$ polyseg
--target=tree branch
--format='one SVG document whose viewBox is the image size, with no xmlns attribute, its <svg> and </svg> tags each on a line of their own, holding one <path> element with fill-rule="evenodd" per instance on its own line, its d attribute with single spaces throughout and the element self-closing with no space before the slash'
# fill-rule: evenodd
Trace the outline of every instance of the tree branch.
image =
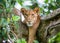
<svg viewBox="0 0 60 43">
<path fill-rule="evenodd" d="M 58 15 L 59 15 L 60 11 L 60 8 L 59 8 L 55 10 L 51 13 L 44 17 L 45 16 L 41 17 L 41 20 L 47 20 L 52 18 Z"/>
</svg>

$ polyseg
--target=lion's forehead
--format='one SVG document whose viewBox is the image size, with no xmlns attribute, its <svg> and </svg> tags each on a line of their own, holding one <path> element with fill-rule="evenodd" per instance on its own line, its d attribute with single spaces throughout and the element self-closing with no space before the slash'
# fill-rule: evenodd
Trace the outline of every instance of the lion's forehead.
<svg viewBox="0 0 60 43">
<path fill-rule="evenodd" d="M 25 13 L 29 15 L 36 13 L 32 10 L 29 10 Z"/>
</svg>

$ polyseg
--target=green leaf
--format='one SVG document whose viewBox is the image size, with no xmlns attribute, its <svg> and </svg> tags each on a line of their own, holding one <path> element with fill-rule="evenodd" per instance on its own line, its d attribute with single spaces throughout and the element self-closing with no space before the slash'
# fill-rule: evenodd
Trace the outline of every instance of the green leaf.
<svg viewBox="0 0 60 43">
<path fill-rule="evenodd" d="M 8 23 L 6 19 L 5 18 L 1 18 L 0 22 L 0 26 L 6 26 Z"/>
<path fill-rule="evenodd" d="M 27 43 L 25 39 L 23 37 L 22 39 L 22 43 Z"/>
<path fill-rule="evenodd" d="M 45 3 L 48 3 L 48 0 L 45 0 Z"/>
<path fill-rule="evenodd" d="M 21 43 L 21 40 L 19 39 L 15 40 L 18 42 L 16 43 Z"/>
<path fill-rule="evenodd" d="M 54 43 L 55 42 L 60 43 L 60 31 L 58 34 L 49 39 L 48 43 Z"/>
<path fill-rule="evenodd" d="M 15 21 L 17 21 L 21 18 L 18 16 L 12 16 L 12 20 Z"/>
<path fill-rule="evenodd" d="M 24 0 L 16 0 L 16 2 L 18 2 L 21 6 L 23 1 Z"/>
<path fill-rule="evenodd" d="M 0 8 L 0 15 L 3 11 L 2 8 L 1 10 Z"/>
<path fill-rule="evenodd" d="M 34 40 L 34 43 L 40 43 L 36 40 Z"/>
</svg>

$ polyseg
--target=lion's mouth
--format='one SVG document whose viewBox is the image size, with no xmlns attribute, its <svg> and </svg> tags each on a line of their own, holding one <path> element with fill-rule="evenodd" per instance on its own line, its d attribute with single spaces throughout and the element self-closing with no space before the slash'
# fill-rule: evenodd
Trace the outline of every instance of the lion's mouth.
<svg viewBox="0 0 60 43">
<path fill-rule="evenodd" d="M 32 25 L 33 27 L 33 23 L 31 22 L 27 22 L 27 26 L 31 27 Z"/>
</svg>

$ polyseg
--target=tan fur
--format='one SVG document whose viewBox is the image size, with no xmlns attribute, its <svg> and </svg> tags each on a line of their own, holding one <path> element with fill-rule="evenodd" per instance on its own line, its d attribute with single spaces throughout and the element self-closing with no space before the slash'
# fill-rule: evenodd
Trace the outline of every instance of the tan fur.
<svg viewBox="0 0 60 43">
<path fill-rule="evenodd" d="M 38 25 L 39 27 L 40 22 L 39 9 L 40 8 L 36 8 L 33 10 L 27 10 L 23 8 L 22 7 L 21 11 L 23 14 L 25 18 L 25 22 L 27 25 L 29 29 L 29 34 L 28 43 L 33 43 L 34 38 L 37 30 Z"/>
<path fill-rule="evenodd" d="M 34 27 L 29 27 L 29 38 L 28 43 L 33 43 L 34 38 L 37 30 L 37 26 L 38 28 L 40 21 L 40 19 L 39 16 L 36 22 L 33 26 Z"/>
</svg>

